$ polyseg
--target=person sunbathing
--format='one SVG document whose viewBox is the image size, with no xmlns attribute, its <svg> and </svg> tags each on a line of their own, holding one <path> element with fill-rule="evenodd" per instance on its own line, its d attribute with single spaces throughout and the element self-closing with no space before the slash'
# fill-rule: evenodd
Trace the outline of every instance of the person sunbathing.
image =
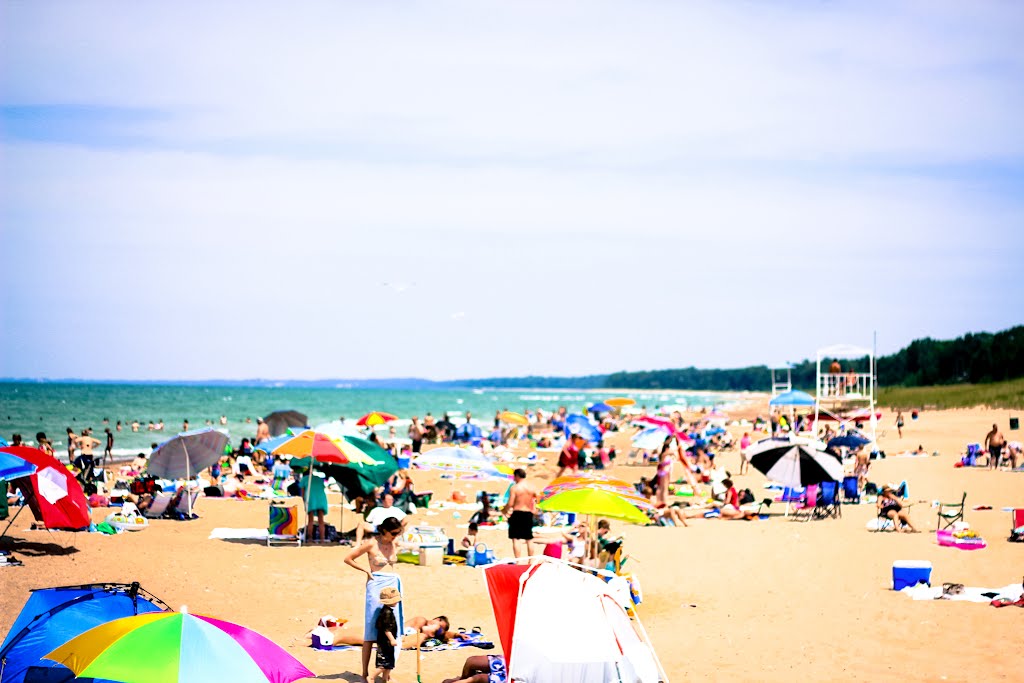
<svg viewBox="0 0 1024 683">
<path fill-rule="evenodd" d="M 724 503 L 719 511 L 720 519 L 742 519 L 746 518 L 745 513 L 740 509 L 739 496 L 738 492 L 731 479 L 727 478 L 722 481 L 722 484 L 726 489 L 724 496 Z"/>
<path fill-rule="evenodd" d="M 444 679 L 443 683 L 504 683 L 507 679 L 507 672 L 504 657 L 500 655 L 474 655 L 467 658 L 464 663 L 460 677 Z"/>
<path fill-rule="evenodd" d="M 917 533 L 918 531 L 912 524 L 909 518 L 909 514 L 900 500 L 895 490 L 888 486 L 884 486 L 878 498 L 876 504 L 878 508 L 880 516 L 885 517 L 892 520 L 894 530 L 901 531 L 908 531 L 912 533 Z"/>
<path fill-rule="evenodd" d="M 427 640 L 432 639 L 447 642 L 468 637 L 466 634 L 451 629 L 449 619 L 442 615 L 431 619 L 420 616 L 415 616 L 406 620 L 402 641 L 402 649 L 413 649 Z M 363 630 L 348 628 L 346 623 L 341 625 L 324 627 L 331 633 L 333 645 L 343 645 L 360 646 L 364 644 Z M 311 635 L 314 631 L 310 631 L 307 636 Z"/>
</svg>

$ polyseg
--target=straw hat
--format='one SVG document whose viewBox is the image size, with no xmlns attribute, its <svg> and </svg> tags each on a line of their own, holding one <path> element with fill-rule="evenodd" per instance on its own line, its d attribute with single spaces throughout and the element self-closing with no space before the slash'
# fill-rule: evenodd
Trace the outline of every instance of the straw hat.
<svg viewBox="0 0 1024 683">
<path fill-rule="evenodd" d="M 383 605 L 392 606 L 402 601 L 401 593 L 395 587 L 386 587 L 381 590 L 380 596 L 380 600 Z"/>
</svg>

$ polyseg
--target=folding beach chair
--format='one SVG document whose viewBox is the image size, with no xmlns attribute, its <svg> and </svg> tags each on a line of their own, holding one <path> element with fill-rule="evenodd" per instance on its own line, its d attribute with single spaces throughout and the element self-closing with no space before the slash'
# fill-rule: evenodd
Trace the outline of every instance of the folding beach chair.
<svg viewBox="0 0 1024 683">
<path fill-rule="evenodd" d="M 1024 542 L 1024 508 L 1014 509 L 1011 513 L 1011 532 L 1008 540 L 1012 542 Z"/>
<path fill-rule="evenodd" d="M 830 482 L 823 482 L 820 487 L 813 512 L 813 516 L 817 519 L 836 518 L 841 518 L 841 512 L 839 496 L 840 487 L 838 482 L 834 481 Z"/>
<path fill-rule="evenodd" d="M 814 514 L 817 505 L 818 493 L 818 485 L 808 485 L 805 490 L 805 497 L 803 501 L 795 505 L 793 509 L 793 521 L 809 521 Z"/>
<path fill-rule="evenodd" d="M 964 511 L 966 496 L 966 492 L 964 492 L 960 503 L 940 503 L 938 509 L 937 530 L 948 528 L 958 521 L 964 521 Z"/>
<path fill-rule="evenodd" d="M 289 504 L 274 502 L 269 507 L 269 516 L 267 540 L 267 546 L 290 544 L 301 546 L 301 537 L 299 533 L 299 513 L 298 504 Z"/>
<path fill-rule="evenodd" d="M 845 476 L 842 483 L 843 498 L 843 502 L 848 503 L 859 504 L 861 499 L 861 495 L 859 487 L 859 481 L 857 475 Z"/>
<path fill-rule="evenodd" d="M 196 504 L 202 491 L 197 489 L 190 492 L 188 491 L 183 492 L 176 506 L 168 512 L 169 516 L 181 520 L 186 520 L 197 519 L 199 515 L 195 514 Z"/>
<path fill-rule="evenodd" d="M 152 494 L 152 503 L 143 511 L 143 515 L 148 518 L 155 519 L 163 517 L 166 513 L 169 505 L 174 496 L 171 492 L 157 491 Z"/>
</svg>

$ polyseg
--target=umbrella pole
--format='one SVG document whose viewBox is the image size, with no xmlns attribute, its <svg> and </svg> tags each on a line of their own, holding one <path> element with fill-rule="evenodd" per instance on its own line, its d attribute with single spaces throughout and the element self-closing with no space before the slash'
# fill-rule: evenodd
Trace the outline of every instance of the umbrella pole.
<svg viewBox="0 0 1024 683">
<path fill-rule="evenodd" d="M 6 534 L 11 526 L 15 521 L 25 507 L 28 505 L 26 504 L 19 507 L 18 510 L 8 523 L 4 529 L 3 533 L 0 533 L 0 538 L 3 538 Z"/>
<path fill-rule="evenodd" d="M 311 541 L 309 537 L 311 535 L 312 525 L 309 513 L 310 492 L 312 487 L 313 467 L 313 457 L 311 453 L 305 489 L 304 502 L 304 512 L 307 518 L 306 529 L 306 537 L 307 546 Z"/>
<path fill-rule="evenodd" d="M 420 638 L 420 633 L 415 634 L 417 638 L 416 657 L 417 683 L 422 683 L 421 674 L 421 644 L 422 638 Z"/>
<path fill-rule="evenodd" d="M 190 456 L 184 439 L 182 439 L 182 447 L 183 447 L 186 459 L 186 477 L 184 487 L 184 494 L 187 499 L 186 505 L 187 513 L 190 519 L 192 518 L 192 496 L 188 486 L 190 479 Z"/>
</svg>

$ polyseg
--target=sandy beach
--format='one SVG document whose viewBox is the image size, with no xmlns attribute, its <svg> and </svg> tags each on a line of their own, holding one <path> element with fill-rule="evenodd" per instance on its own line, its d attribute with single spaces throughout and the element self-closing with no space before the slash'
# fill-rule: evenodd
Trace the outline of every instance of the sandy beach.
<svg viewBox="0 0 1024 683">
<path fill-rule="evenodd" d="M 907 423 L 902 440 L 897 438 L 893 412 L 883 411 L 878 446 L 891 457 L 872 463 L 870 482 L 909 482 L 912 518 L 923 534 L 872 533 L 864 526 L 876 516 L 874 504 L 842 506 L 842 519 L 797 523 L 783 516 L 784 505 L 772 505 L 770 519 L 762 521 L 691 520 L 689 528 L 639 527 L 613 523 L 613 531 L 626 535 L 627 564 L 641 579 L 645 599 L 638 611 L 671 680 L 834 680 L 969 681 L 1021 680 L 1024 663 L 1018 644 L 1024 610 L 963 602 L 913 600 L 890 589 L 893 560 L 930 560 L 933 564 L 932 582 L 997 587 L 1020 581 L 1024 575 L 1024 544 L 1007 543 L 1011 516 L 1001 508 L 1024 505 L 1024 474 L 952 467 L 967 443 L 981 441 L 994 421 L 1006 429 L 1008 412 L 979 409 L 923 413 Z M 268 502 L 201 498 L 196 521 L 155 520 L 146 531 L 113 535 L 29 530 L 31 515 L 23 514 L 2 543 L 26 563 L 21 567 L 0 569 L 0 632 L 6 633 L 32 588 L 103 581 L 136 582 L 174 607 L 220 617 L 252 627 L 288 649 L 322 679 L 355 681 L 359 670 L 359 651 L 320 652 L 310 648 L 307 634 L 321 615 L 330 614 L 362 623 L 363 576 L 342 564 L 347 546 L 267 547 L 263 542 L 210 540 L 210 529 L 266 527 Z M 401 564 L 406 614 L 447 615 L 455 626 L 478 627 L 497 640 L 496 629 L 480 571 L 462 566 L 423 567 Z M 957 501 L 967 491 L 967 522 L 988 541 L 988 549 L 972 552 L 937 546 L 934 532 L 936 517 L 931 501 Z M 422 680 L 435 681 L 457 674 L 465 657 L 482 651 L 468 648 L 423 654 Z M 435 472 L 416 471 L 416 490 L 433 489 L 435 500 L 448 497 L 453 487 L 465 492 L 504 490 L 504 484 L 444 480 Z M 461 538 L 468 513 L 455 520 L 451 511 L 418 512 L 415 522 L 443 526 L 452 537 Z M 750 488 L 758 499 L 766 496 L 764 475 L 755 471 L 733 478 L 739 488 Z M 610 474 L 631 481 L 653 474 L 653 467 L 627 465 L 622 457 Z M 504 557 L 512 553 L 503 531 L 483 529 L 480 538 Z M 403 654 L 393 680 L 415 680 L 415 655 Z M 529 471 L 538 489 L 552 478 L 554 456 Z M 892 457 L 921 446 L 938 457 Z M 738 450 L 722 455 L 728 470 L 738 471 Z M 340 498 L 334 493 L 328 521 L 338 524 Z M 628 442 L 625 433 L 612 439 L 622 449 Z M 92 518 L 100 521 L 110 510 L 96 509 Z M 346 510 L 346 528 L 355 516 Z"/>
</svg>

